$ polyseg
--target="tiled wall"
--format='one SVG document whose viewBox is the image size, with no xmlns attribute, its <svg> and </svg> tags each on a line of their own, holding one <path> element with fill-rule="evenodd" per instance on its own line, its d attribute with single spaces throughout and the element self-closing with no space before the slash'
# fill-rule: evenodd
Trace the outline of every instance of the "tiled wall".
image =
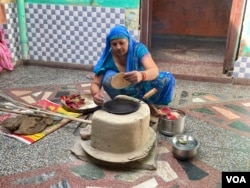
<svg viewBox="0 0 250 188">
<path fill-rule="evenodd" d="M 37 60 L 63 62 L 81 64 L 95 64 L 100 56 L 105 43 L 106 34 L 107 34 L 110 28 L 117 24 L 125 24 L 125 13 L 124 9 L 118 8 L 107 8 L 86 6 L 60 5 L 32 4 L 26 4 L 26 17 L 28 38 L 29 54 L 31 60 Z"/>
<path fill-rule="evenodd" d="M 14 62 L 18 60 L 22 59 L 21 49 L 19 33 L 18 21 L 17 12 L 17 8 L 15 3 L 6 3 L 8 4 L 4 4 L 6 13 L 7 23 L 0 26 L 3 28 L 6 40 L 11 53 L 12 61 Z"/>
<path fill-rule="evenodd" d="M 239 56 L 241 56 L 250 57 L 250 2 L 247 1 L 246 5 L 246 9 L 245 11 L 243 24 L 242 29 L 240 45 L 239 52 Z"/>
<path fill-rule="evenodd" d="M 29 60 L 39 60 L 53 62 L 59 62 L 94 65 L 100 56 L 105 44 L 106 34 L 109 32 L 110 28 L 118 24 L 125 24 L 125 8 L 119 8 L 98 7 L 86 6 L 60 5 L 33 4 L 35 3 L 27 4 L 26 2 L 25 7 L 29 55 Z M 10 4 L 5 4 L 8 24 L 4 25 L 4 31 L 10 47 L 14 61 L 22 59 L 17 16 L 17 8 L 15 3 L 8 3 Z M 130 30 L 136 39 L 139 39 L 139 32 L 136 30 Z"/>
<path fill-rule="evenodd" d="M 235 78 L 246 78 L 250 79 L 250 57 L 240 57 L 235 63 L 234 67 L 233 76 Z"/>
<path fill-rule="evenodd" d="M 101 53 L 105 43 L 105 37 L 110 28 L 116 24 L 122 24 L 126 23 L 125 18 L 126 16 L 125 9 L 121 8 L 115 8 L 83 6 L 63 5 L 29 4 L 26 3 L 26 11 L 29 53 L 30 59 L 35 60 L 51 61 L 81 64 L 87 64 L 91 65 L 95 64 Z M 0 25 L 4 30 L 6 40 L 11 52 L 13 62 L 22 59 L 18 22 L 17 8 L 15 3 L 6 3 L 5 6 L 7 20 L 7 24 Z M 250 57 L 240 57 L 235 63 L 233 75 L 234 78 L 250 78 Z M 130 30 L 130 31 L 138 41 L 140 33 L 136 30 Z M 248 17 L 247 21 L 249 22 L 250 18 Z"/>
<path fill-rule="evenodd" d="M 247 1 L 246 8 L 243 23 L 242 31 L 241 35 L 240 46 L 238 56 L 238 58 L 234 65 L 234 69 L 233 76 L 235 78 L 246 78 L 250 79 L 250 3 L 248 2 Z"/>
</svg>

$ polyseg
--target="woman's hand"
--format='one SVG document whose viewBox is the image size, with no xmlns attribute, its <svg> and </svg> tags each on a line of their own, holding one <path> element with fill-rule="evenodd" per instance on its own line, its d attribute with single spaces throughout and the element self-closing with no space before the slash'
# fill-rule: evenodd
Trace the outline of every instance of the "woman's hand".
<svg viewBox="0 0 250 188">
<path fill-rule="evenodd" d="M 93 100 L 98 106 L 102 106 L 104 102 L 104 97 L 101 91 L 102 85 L 102 81 L 103 75 L 97 76 L 96 74 L 95 77 L 94 77 L 90 86 L 91 93 L 93 98 Z"/>
<path fill-rule="evenodd" d="M 102 93 L 100 92 L 98 92 L 94 94 L 93 97 L 93 101 L 94 101 L 96 105 L 101 106 L 104 104 L 104 97 Z"/>
<path fill-rule="evenodd" d="M 123 78 L 127 81 L 133 83 L 140 83 L 138 82 L 142 81 L 143 77 L 142 78 L 142 73 L 139 71 L 133 71 L 129 72 L 126 72 Z"/>
</svg>

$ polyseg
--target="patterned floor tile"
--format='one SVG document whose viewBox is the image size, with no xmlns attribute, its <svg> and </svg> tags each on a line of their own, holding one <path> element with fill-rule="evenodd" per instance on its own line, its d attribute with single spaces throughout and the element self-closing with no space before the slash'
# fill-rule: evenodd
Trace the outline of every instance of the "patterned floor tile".
<svg viewBox="0 0 250 188">
<path fill-rule="evenodd" d="M 180 108 L 183 110 L 188 114 L 190 115 L 206 121 L 213 124 L 230 130 L 238 134 L 243 135 L 250 137 L 249 131 L 250 127 L 250 109 L 245 104 L 249 103 L 250 99 L 245 99 L 247 100 L 240 100 L 236 101 L 226 102 L 211 104 L 199 105 L 190 107 L 186 107 Z"/>
<path fill-rule="evenodd" d="M 0 186 L 15 187 L 39 187 L 39 185 L 53 188 L 60 185 L 64 185 L 68 188 L 69 187 L 133 187 L 137 188 L 144 187 L 169 187 L 173 188 L 184 187 L 201 187 L 205 185 L 208 187 L 221 187 L 221 173 L 195 158 L 190 161 L 180 161 L 173 157 L 171 145 L 163 135 L 161 137 L 158 151 L 157 170 L 135 170 L 125 171 L 103 168 L 94 164 L 85 162 L 80 160 L 76 162 L 77 164 L 67 163 L 34 170 L 10 176 L 0 178 Z M 224 101 L 229 99 L 227 96 L 212 94 L 208 93 L 194 92 L 185 90 L 179 93 L 178 102 L 183 104 L 181 109 L 190 115 L 226 129 L 231 130 L 240 135 L 244 135 L 250 137 L 249 124 L 250 100 L 248 99 L 228 103 Z M 89 91 L 89 83 L 80 83 L 78 84 L 70 84 L 54 86 L 43 86 L 28 88 L 13 88 L 5 89 L 5 93 L 9 94 L 14 99 L 23 102 L 29 103 L 33 100 L 38 100 L 44 97 L 52 101 L 60 102 L 59 99 L 61 95 L 66 95 L 80 91 Z M 186 104 L 194 104 L 189 107 L 185 107 Z"/>
<path fill-rule="evenodd" d="M 75 84 L 66 84 L 54 86 L 42 86 L 26 88 L 9 88 L 4 90 L 4 92 L 14 99 L 20 102 L 22 102 L 30 104 L 34 103 L 39 100 L 43 99 L 47 99 L 52 101 L 53 102 L 60 103 L 60 96 L 64 95 L 68 95 L 82 92 L 83 93 L 89 93 L 89 87 L 90 83 L 77 83 Z"/>
</svg>

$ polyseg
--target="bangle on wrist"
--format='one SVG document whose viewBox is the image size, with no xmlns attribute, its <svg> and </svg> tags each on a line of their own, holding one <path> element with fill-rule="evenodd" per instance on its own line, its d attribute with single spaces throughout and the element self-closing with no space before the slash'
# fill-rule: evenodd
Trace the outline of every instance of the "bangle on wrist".
<svg viewBox="0 0 250 188">
<path fill-rule="evenodd" d="M 146 73 L 143 71 L 141 72 L 142 76 L 142 81 L 145 81 L 146 79 Z"/>
</svg>

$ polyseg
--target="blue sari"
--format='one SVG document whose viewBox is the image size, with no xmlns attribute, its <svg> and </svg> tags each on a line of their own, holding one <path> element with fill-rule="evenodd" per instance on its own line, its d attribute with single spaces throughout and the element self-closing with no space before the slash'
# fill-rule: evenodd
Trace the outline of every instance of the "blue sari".
<svg viewBox="0 0 250 188">
<path fill-rule="evenodd" d="M 111 80 L 113 76 L 119 72 L 112 57 L 111 52 L 110 41 L 113 39 L 123 38 L 127 38 L 129 42 L 128 57 L 127 56 L 126 72 L 135 71 L 141 71 L 145 70 L 140 60 L 146 55 L 150 55 L 150 54 L 146 46 L 143 44 L 135 41 L 124 26 L 117 26 L 112 29 L 110 33 L 106 39 L 106 47 L 100 59 L 97 64 L 94 68 L 94 73 L 97 75 L 103 75 L 102 85 L 104 89 L 107 93 L 112 99 L 118 95 L 127 95 L 135 98 L 142 99 L 145 93 L 156 87 L 157 93 L 150 97 L 146 102 L 150 104 L 165 105 L 169 104 L 172 100 L 174 91 L 175 81 L 173 75 L 169 72 L 160 72 L 155 80 L 145 81 L 135 84 L 133 84 L 123 89 L 116 89 L 111 86 Z"/>
</svg>

